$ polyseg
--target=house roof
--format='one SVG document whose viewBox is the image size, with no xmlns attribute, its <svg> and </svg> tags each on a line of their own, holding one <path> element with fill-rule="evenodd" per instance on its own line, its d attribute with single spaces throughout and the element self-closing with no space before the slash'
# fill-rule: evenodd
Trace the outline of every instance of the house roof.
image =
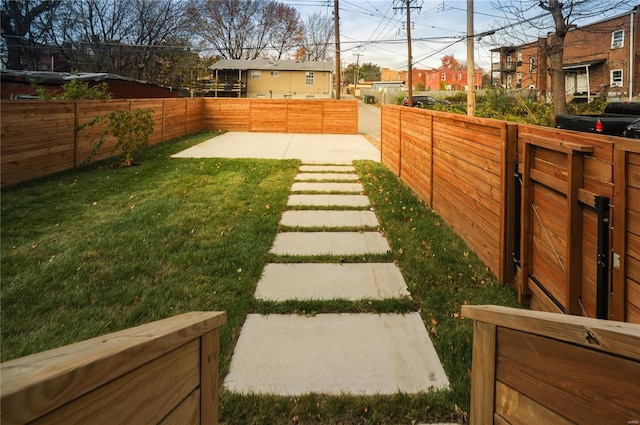
<svg viewBox="0 0 640 425">
<path fill-rule="evenodd" d="M 293 71 L 316 71 L 333 72 L 333 62 L 307 61 L 285 60 L 270 60 L 266 59 L 244 60 L 235 60 L 222 60 L 210 66 L 209 69 L 214 70 L 266 70 L 270 71 L 274 70 Z"/>
<path fill-rule="evenodd" d="M 606 62 L 606 59 L 594 59 L 596 60 L 587 61 L 576 63 L 565 64 L 563 67 L 563 70 L 566 70 L 579 68 L 583 68 L 591 66 L 599 65 Z"/>
<path fill-rule="evenodd" d="M 115 74 L 103 73 L 72 73 L 44 71 L 31 71 L 4 69 L 0 72 L 1 79 L 5 81 L 24 82 L 28 83 L 34 81 L 39 84 L 63 84 L 72 80 L 91 81 L 120 80 L 139 83 L 140 84 L 147 84 L 156 85 L 145 81 L 137 80 Z"/>
</svg>

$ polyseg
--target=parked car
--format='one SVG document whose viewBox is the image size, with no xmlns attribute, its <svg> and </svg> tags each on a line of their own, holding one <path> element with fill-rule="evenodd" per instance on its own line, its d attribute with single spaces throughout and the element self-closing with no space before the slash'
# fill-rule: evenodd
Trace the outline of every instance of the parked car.
<svg viewBox="0 0 640 425">
<path fill-rule="evenodd" d="M 640 102 L 613 102 L 606 105 L 602 115 L 577 115 L 571 114 L 557 115 L 555 119 L 556 128 L 609 135 L 618 136 L 623 136 L 628 126 L 630 125 L 640 117 Z"/>
<path fill-rule="evenodd" d="M 435 104 L 450 105 L 450 102 L 443 100 L 438 99 L 432 96 L 426 95 L 413 95 L 412 98 L 413 107 L 419 107 L 424 108 L 435 105 Z M 405 106 L 409 106 L 409 100 L 407 95 L 403 100 L 402 104 Z"/>
<path fill-rule="evenodd" d="M 640 118 L 636 120 L 625 129 L 624 135 L 629 138 L 631 138 L 640 139 Z"/>
</svg>

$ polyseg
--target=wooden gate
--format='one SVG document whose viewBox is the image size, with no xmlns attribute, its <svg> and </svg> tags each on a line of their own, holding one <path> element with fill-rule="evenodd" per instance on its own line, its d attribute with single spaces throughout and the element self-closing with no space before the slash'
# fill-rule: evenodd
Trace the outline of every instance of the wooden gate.
<svg viewBox="0 0 640 425">
<path fill-rule="evenodd" d="M 608 241 L 609 229 L 609 202 L 613 194 L 612 157 L 613 145 L 609 139 L 601 137 L 595 138 L 588 135 L 580 136 L 537 127 L 519 126 L 519 145 L 523 152 L 522 165 L 522 224 L 520 294 L 521 302 L 530 302 L 532 309 L 595 317 L 598 312 L 597 303 L 599 299 L 605 303 L 600 312 L 607 317 L 608 308 L 606 301 L 609 290 L 609 278 L 608 273 L 610 245 Z M 605 245 L 599 257 L 598 244 L 599 240 L 598 229 L 605 238 L 599 242 Z M 603 297 L 597 298 L 598 279 L 604 287 Z M 597 201 L 604 202 L 600 216 L 596 209 Z"/>
<path fill-rule="evenodd" d="M 614 161 L 615 177 L 616 181 L 614 199 L 613 265 L 612 314 L 614 320 L 640 323 L 640 142 L 633 140 L 621 140 L 615 142 Z"/>
</svg>

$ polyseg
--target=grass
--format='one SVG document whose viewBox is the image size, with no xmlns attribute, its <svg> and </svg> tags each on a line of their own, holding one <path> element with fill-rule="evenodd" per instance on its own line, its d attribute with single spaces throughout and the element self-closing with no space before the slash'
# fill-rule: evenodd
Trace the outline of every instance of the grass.
<svg viewBox="0 0 640 425">
<path fill-rule="evenodd" d="M 138 160 L 142 165 L 123 169 L 112 167 L 116 160 L 2 190 L 1 283 L 2 361 L 193 310 L 226 310 L 229 318 L 221 333 L 221 378 L 227 374 L 234 346 L 247 314 L 315 314 L 331 312 L 420 312 L 451 381 L 451 390 L 429 394 L 362 397 L 345 395 L 333 396 L 314 394 L 298 397 L 244 396 L 222 391 L 220 401 L 222 424 L 391 424 L 465 420 L 469 408 L 472 324 L 458 316 L 463 303 L 516 305 L 514 287 L 500 285 L 473 253 L 445 224 L 383 165 L 365 160 L 355 165 L 393 252 L 384 256 L 332 258 L 316 258 L 306 261 L 397 261 L 413 297 L 397 300 L 351 300 L 265 302 L 252 297 L 266 261 L 299 261 L 294 257 L 277 257 L 269 254 L 299 161 L 211 159 L 170 159 L 170 155 L 213 136 L 205 132 L 148 149 Z"/>
<path fill-rule="evenodd" d="M 14 358 L 192 310 L 224 310 L 228 312 L 228 323 L 222 330 L 222 372 L 228 367 L 234 341 L 253 302 L 253 291 L 262 271 L 266 253 L 272 244 L 294 175 L 299 165 L 297 161 L 211 160 L 170 159 L 170 155 L 209 138 L 213 134 L 201 134 L 149 149 L 140 159 L 141 166 L 126 168 L 111 167 L 118 160 L 4 190 L 2 196 L 2 317 L 2 360 Z"/>
</svg>

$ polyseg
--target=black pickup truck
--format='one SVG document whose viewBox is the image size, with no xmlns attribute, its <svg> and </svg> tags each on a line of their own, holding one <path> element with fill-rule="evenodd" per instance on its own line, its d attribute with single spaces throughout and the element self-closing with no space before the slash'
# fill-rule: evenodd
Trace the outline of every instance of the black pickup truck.
<svg viewBox="0 0 640 425">
<path fill-rule="evenodd" d="M 555 119 L 556 128 L 609 135 L 618 136 L 623 136 L 628 126 L 640 117 L 640 102 L 613 102 L 606 105 L 602 115 L 557 115 Z"/>
</svg>

